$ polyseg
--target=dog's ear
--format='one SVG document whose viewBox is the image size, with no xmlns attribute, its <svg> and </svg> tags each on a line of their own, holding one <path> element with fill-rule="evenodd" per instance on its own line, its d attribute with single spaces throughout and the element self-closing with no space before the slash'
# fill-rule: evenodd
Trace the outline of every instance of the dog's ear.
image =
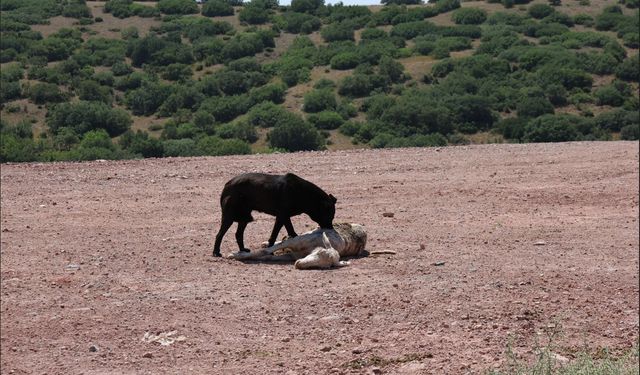
<svg viewBox="0 0 640 375">
<path fill-rule="evenodd" d="M 329 196 L 331 200 L 334 204 L 337 202 L 337 198 L 335 197 L 331 194 Z"/>
</svg>

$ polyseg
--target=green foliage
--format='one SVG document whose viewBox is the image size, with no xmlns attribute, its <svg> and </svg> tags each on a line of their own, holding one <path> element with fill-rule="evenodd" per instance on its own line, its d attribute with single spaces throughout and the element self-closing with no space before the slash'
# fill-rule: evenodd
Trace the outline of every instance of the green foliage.
<svg viewBox="0 0 640 375">
<path fill-rule="evenodd" d="M 149 115 L 154 114 L 157 110 L 171 94 L 172 92 L 171 86 L 157 82 L 145 80 L 142 80 L 139 88 L 127 91 L 125 95 L 125 103 L 134 115 Z M 137 73 L 132 73 L 131 77 L 135 75 Z"/>
<path fill-rule="evenodd" d="M 284 96 L 286 92 L 286 86 L 280 83 L 275 83 L 271 84 L 268 84 L 251 90 L 249 94 L 251 98 L 254 103 L 259 103 L 267 101 L 270 101 L 274 103 L 279 104 L 284 102 Z"/>
<path fill-rule="evenodd" d="M 562 114 L 556 115 L 550 114 L 546 114 L 530 121 L 525 128 L 523 139 L 527 142 L 563 142 L 576 140 L 579 134 L 575 124 L 581 119 L 575 115 Z"/>
<path fill-rule="evenodd" d="M 303 110 L 308 113 L 312 113 L 321 112 L 321 111 L 335 109 L 337 104 L 335 96 L 333 92 L 329 90 L 313 90 L 304 95 L 304 101 Z"/>
<path fill-rule="evenodd" d="M 483 23 L 487 18 L 487 14 L 485 10 L 477 8 L 461 8 L 456 10 L 452 14 L 452 19 L 456 24 L 469 25 L 475 25 Z"/>
<path fill-rule="evenodd" d="M 542 19 L 550 15 L 555 12 L 555 10 L 552 6 L 545 4 L 538 3 L 533 5 L 532 5 L 528 8 L 527 13 L 532 17 L 536 19 Z"/>
<path fill-rule="evenodd" d="M 225 139 L 215 136 L 207 136 L 200 139 L 196 142 L 196 146 L 199 155 L 215 156 L 232 155 L 244 155 L 251 154 L 251 147 L 245 142 L 238 139 Z"/>
<path fill-rule="evenodd" d="M 370 80 L 369 76 L 362 74 L 356 74 L 349 76 L 345 77 L 339 84 L 338 89 L 338 93 L 341 95 L 351 97 L 361 97 L 368 96 L 373 89 L 373 85 Z"/>
<path fill-rule="evenodd" d="M 234 10 L 232 6 L 226 1 L 222 0 L 208 0 L 202 7 L 202 12 L 201 10 L 202 15 L 210 17 L 229 16 L 234 14 Z"/>
<path fill-rule="evenodd" d="M 330 63 L 332 69 L 343 70 L 352 69 L 356 67 L 360 62 L 360 58 L 358 54 L 354 52 L 344 52 L 337 54 L 331 58 Z"/>
<path fill-rule="evenodd" d="M 318 129 L 323 129 L 327 130 L 336 129 L 341 126 L 344 121 L 343 117 L 339 114 L 335 112 L 331 111 L 320 111 L 322 112 L 315 113 L 308 116 L 308 121 L 314 126 Z"/>
<path fill-rule="evenodd" d="M 278 5 L 268 1 L 262 0 L 253 0 L 248 3 L 244 5 L 243 9 L 239 13 L 239 20 L 251 24 L 262 24 L 267 22 L 272 12 L 271 9 Z"/>
<path fill-rule="evenodd" d="M 291 8 L 294 12 L 307 13 L 312 13 L 316 11 L 320 7 L 324 5 L 324 0 L 291 0 Z"/>
<path fill-rule="evenodd" d="M 618 90 L 619 89 L 612 84 L 610 85 L 606 85 L 599 88 L 595 91 L 594 95 L 596 99 L 598 105 L 607 105 L 616 107 L 621 106 L 624 102 L 626 95 Z"/>
<path fill-rule="evenodd" d="M 238 116 L 247 112 L 250 108 L 252 104 L 250 97 L 246 95 L 241 95 L 225 96 L 207 99 L 202 102 L 200 109 L 212 114 L 216 120 L 222 122 L 229 122 Z"/>
<path fill-rule="evenodd" d="M 150 137 L 148 133 L 138 130 L 137 132 L 127 131 L 121 136 L 118 143 L 125 150 L 131 153 L 140 155 L 145 158 L 154 157 L 162 157 L 164 153 L 163 143 L 157 139 Z"/>
<path fill-rule="evenodd" d="M 112 99 L 111 94 L 111 90 L 109 87 L 100 85 L 99 83 L 93 80 L 83 80 L 78 84 L 77 93 L 80 100 L 91 101 L 99 101 L 103 102 L 107 104 L 111 104 Z"/>
<path fill-rule="evenodd" d="M 194 14 L 199 12 L 197 4 L 192 0 L 158 0 L 157 7 L 160 12 L 167 14 Z"/>
<path fill-rule="evenodd" d="M 72 103 L 61 103 L 52 108 L 47 114 L 46 122 L 53 133 L 64 127 L 71 128 L 78 134 L 83 134 L 92 130 L 101 129 L 106 131 L 109 135 L 114 136 L 120 135 L 129 129 L 132 123 L 130 115 L 125 110 L 110 108 L 107 104 L 100 102 L 79 101 Z"/>
<path fill-rule="evenodd" d="M 624 60 L 618 67 L 615 72 L 617 77 L 623 80 L 636 82 L 640 81 L 640 56 L 637 54 Z"/>
<path fill-rule="evenodd" d="M 196 141 L 188 138 L 182 139 L 170 139 L 162 141 L 163 153 L 164 157 L 180 157 L 196 156 L 200 155 L 200 151 L 196 147 Z"/>
<path fill-rule="evenodd" d="M 76 2 L 70 2 L 63 6 L 62 11 L 62 15 L 65 17 L 78 18 L 76 19 L 87 18 L 93 17 L 91 11 L 87 5 L 82 1 Z"/>
<path fill-rule="evenodd" d="M 217 135 L 224 139 L 238 139 L 248 143 L 254 143 L 258 138 L 256 130 L 254 126 L 250 123 L 246 121 L 239 121 L 237 122 L 224 124 L 216 129 Z"/>
<path fill-rule="evenodd" d="M 639 140 L 640 138 L 640 124 L 636 124 L 634 125 L 628 125 L 622 128 L 620 132 L 620 136 L 622 140 Z"/>
<path fill-rule="evenodd" d="M 616 132 L 628 126 L 638 126 L 640 123 L 640 114 L 636 111 L 629 111 L 622 109 L 615 109 L 608 112 L 603 112 L 594 118 L 595 123 L 598 128 Z"/>
<path fill-rule="evenodd" d="M 265 128 L 273 127 L 278 123 L 280 119 L 286 117 L 289 113 L 283 108 L 273 103 L 274 102 L 265 101 L 253 107 L 248 113 L 248 119 L 249 123 L 255 126 L 259 126 Z"/>
<path fill-rule="evenodd" d="M 282 14 L 284 22 L 284 28 L 287 32 L 292 33 L 301 33 L 308 34 L 312 32 L 320 29 L 321 25 L 321 21 L 319 18 L 309 14 L 304 13 L 300 13 L 293 11 L 295 12 L 286 12 Z"/>
<path fill-rule="evenodd" d="M 114 17 L 121 18 L 125 18 L 133 16 L 148 17 L 152 17 L 159 15 L 160 11 L 155 7 L 147 6 L 135 3 L 133 3 L 133 0 L 109 0 L 104 4 L 104 9 L 105 13 L 111 13 Z"/>
<path fill-rule="evenodd" d="M 546 97 L 540 96 L 526 96 L 521 99 L 516 108 L 518 117 L 525 117 L 534 118 L 546 114 L 550 114 L 554 113 L 554 108 L 550 101 Z"/>
<path fill-rule="evenodd" d="M 387 6 L 392 5 L 404 5 L 423 4 L 422 0 L 381 0 L 380 3 Z"/>
<path fill-rule="evenodd" d="M 47 83 L 43 83 L 39 82 L 34 85 L 29 87 L 27 91 L 28 96 L 34 103 L 39 104 L 52 103 L 65 101 L 66 97 L 60 90 L 58 85 L 54 84 Z"/>
<path fill-rule="evenodd" d="M 354 31 L 352 26 L 347 22 L 341 22 L 339 23 L 333 23 L 326 26 L 321 30 L 321 35 L 323 39 L 327 42 L 341 41 L 346 40 L 354 40 Z"/>
<path fill-rule="evenodd" d="M 296 151 L 317 150 L 324 147 L 324 141 L 322 137 L 314 127 L 305 121 L 300 116 L 290 113 L 281 119 L 268 134 L 268 140 L 271 147 L 284 149 L 290 151 Z"/>
</svg>

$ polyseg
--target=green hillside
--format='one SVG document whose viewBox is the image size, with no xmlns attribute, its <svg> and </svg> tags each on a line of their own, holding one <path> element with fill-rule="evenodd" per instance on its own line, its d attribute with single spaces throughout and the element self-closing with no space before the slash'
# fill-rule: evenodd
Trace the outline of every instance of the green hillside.
<svg viewBox="0 0 640 375">
<path fill-rule="evenodd" d="M 40 161 L 241 154 L 261 152 L 377 147 L 414 147 L 493 142 L 551 142 L 581 140 L 639 139 L 638 84 L 640 78 L 638 1 L 564 0 L 541 1 L 511 0 L 470 1 L 442 0 L 419 6 L 398 0 L 379 6 L 325 5 L 322 0 L 293 0 L 291 7 L 280 7 L 275 0 L 209 0 L 199 5 L 193 0 L 128 1 L 38 0 L 0 0 L 1 122 L 0 161 Z"/>
</svg>

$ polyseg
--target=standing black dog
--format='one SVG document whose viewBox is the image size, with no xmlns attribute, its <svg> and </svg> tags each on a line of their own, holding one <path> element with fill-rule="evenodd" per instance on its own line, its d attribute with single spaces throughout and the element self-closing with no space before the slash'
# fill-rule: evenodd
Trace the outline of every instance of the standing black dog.
<svg viewBox="0 0 640 375">
<path fill-rule="evenodd" d="M 247 173 L 235 177 L 227 182 L 221 194 L 220 200 L 222 211 L 221 227 L 216 237 L 213 256 L 220 257 L 220 246 L 223 237 L 233 222 L 238 222 L 236 238 L 240 251 L 250 251 L 244 248 L 243 237 L 246 225 L 253 220 L 251 212 L 255 210 L 275 216 L 276 220 L 268 242 L 270 247 L 274 244 L 279 232 L 284 224 L 290 238 L 296 236 L 290 217 L 305 213 L 322 228 L 331 230 L 335 212 L 336 198 L 332 195 L 328 194 L 312 183 L 290 173 L 283 175 L 272 175 L 257 173 Z"/>
</svg>

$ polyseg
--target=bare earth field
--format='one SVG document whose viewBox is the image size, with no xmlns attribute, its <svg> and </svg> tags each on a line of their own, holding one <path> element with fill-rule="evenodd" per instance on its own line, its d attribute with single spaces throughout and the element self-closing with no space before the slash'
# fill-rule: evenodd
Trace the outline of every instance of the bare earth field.
<svg viewBox="0 0 640 375">
<path fill-rule="evenodd" d="M 418 149 L 368 150 L 209 158 L 190 158 L 105 162 L 1 165 L 1 374 L 292 374 L 359 373 L 476 374 L 505 365 L 507 343 L 522 358 L 531 360 L 536 339 L 543 343 L 548 331 L 560 331 L 554 352 L 571 360 L 578 351 L 623 353 L 638 344 L 638 209 L 638 142 L 496 145 Z M 336 221 L 365 223 L 369 234 L 368 251 L 393 250 L 396 255 L 376 255 L 352 260 L 352 266 L 328 271 L 298 271 L 290 264 L 247 263 L 211 257 L 212 242 L 220 220 L 218 198 L 224 183 L 233 176 L 246 171 L 294 172 L 313 181 L 339 198 Z M 245 244 L 254 249 L 269 236 L 273 218 L 257 214 L 245 233 Z M 143 340 L 146 334 L 172 333 L 182 339 L 165 346 Z M 223 244 L 223 254 L 236 250 L 232 227 Z M 299 233 L 314 224 L 304 216 L 293 219 Z"/>
</svg>

